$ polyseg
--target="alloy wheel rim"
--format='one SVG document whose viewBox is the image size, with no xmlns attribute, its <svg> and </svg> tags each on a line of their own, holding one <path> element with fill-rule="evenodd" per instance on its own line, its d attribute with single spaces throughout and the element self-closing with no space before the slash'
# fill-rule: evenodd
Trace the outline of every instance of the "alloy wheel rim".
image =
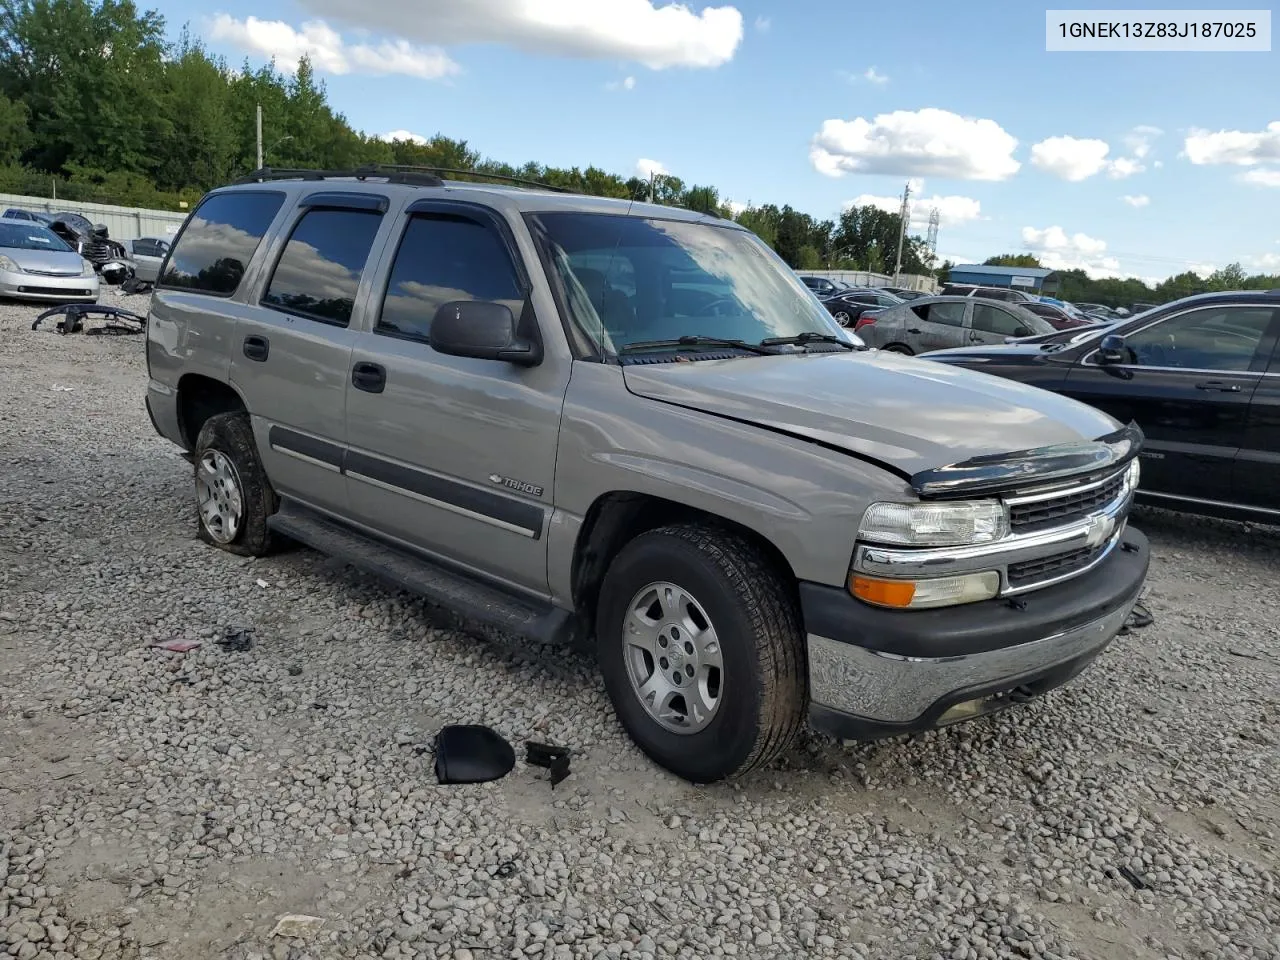
<svg viewBox="0 0 1280 960">
<path fill-rule="evenodd" d="M 197 485 L 198 505 L 202 526 L 217 543 L 226 544 L 234 541 L 243 524 L 244 500 L 239 477 L 234 465 L 226 455 L 216 450 L 209 450 L 202 455 L 197 472 Z"/>
<path fill-rule="evenodd" d="M 670 732 L 686 735 L 700 732 L 714 720 L 723 699 L 723 659 L 717 632 L 704 607 L 690 592 L 671 582 L 661 581 L 648 584 L 636 592 L 626 609 L 624 629 L 624 654 L 631 688 L 651 719 Z"/>
</svg>

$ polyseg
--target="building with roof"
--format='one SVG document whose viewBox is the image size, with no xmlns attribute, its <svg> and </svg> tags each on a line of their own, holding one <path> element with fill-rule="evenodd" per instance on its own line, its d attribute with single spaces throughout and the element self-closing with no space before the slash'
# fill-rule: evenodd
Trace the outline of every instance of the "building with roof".
<svg viewBox="0 0 1280 960">
<path fill-rule="evenodd" d="M 968 284 L 997 287 L 1011 287 L 1039 295 L 1054 296 L 1058 289 L 1058 276 L 1055 271 L 1044 268 L 993 266 L 966 264 L 952 267 L 947 280 L 953 284 Z"/>
</svg>

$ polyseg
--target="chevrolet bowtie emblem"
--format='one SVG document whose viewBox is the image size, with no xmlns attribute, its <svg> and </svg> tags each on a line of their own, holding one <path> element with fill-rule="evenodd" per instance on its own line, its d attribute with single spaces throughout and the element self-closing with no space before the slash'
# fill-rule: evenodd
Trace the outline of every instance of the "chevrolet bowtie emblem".
<svg viewBox="0 0 1280 960">
<path fill-rule="evenodd" d="M 1111 536 L 1114 531 L 1116 523 L 1115 518 L 1108 516 L 1098 516 L 1091 519 L 1086 529 L 1086 542 L 1089 547 L 1095 548 L 1106 542 Z"/>
</svg>

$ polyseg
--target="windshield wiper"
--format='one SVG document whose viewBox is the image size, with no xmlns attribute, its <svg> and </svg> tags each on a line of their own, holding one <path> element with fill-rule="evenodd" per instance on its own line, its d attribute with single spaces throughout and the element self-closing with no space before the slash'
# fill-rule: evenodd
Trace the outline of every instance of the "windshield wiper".
<svg viewBox="0 0 1280 960">
<path fill-rule="evenodd" d="M 763 355 L 773 355 L 772 352 L 759 345 L 750 343 L 740 339 L 732 339 L 698 335 L 686 335 L 678 338 L 659 340 L 634 342 L 623 345 L 618 352 L 630 352 L 636 350 L 704 346 L 715 346 L 735 348 Z"/>
<path fill-rule="evenodd" d="M 812 343 L 829 343 L 843 346 L 850 350 L 862 349 L 859 345 L 851 343 L 834 335 L 811 331 L 806 331 L 796 335 L 787 337 L 771 337 L 760 341 L 760 346 L 804 345 Z"/>
</svg>

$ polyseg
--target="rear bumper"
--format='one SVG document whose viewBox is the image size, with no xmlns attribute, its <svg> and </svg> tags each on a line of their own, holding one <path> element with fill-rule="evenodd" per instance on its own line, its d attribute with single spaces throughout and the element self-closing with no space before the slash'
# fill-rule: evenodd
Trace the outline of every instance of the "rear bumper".
<svg viewBox="0 0 1280 960">
<path fill-rule="evenodd" d="M 157 434 L 187 450 L 187 444 L 181 429 L 178 405 L 178 397 L 176 389 L 153 379 L 149 382 L 145 402 L 147 413 Z"/>
<path fill-rule="evenodd" d="M 871 739 L 930 729 L 1025 701 L 1066 683 L 1086 668 L 1117 635 L 1141 593 L 1149 565 L 1149 546 L 1145 535 L 1129 527 L 1106 561 L 1078 578 L 1010 600 L 998 600 L 934 611 L 900 612 L 869 607 L 838 588 L 802 584 L 801 597 L 808 636 L 810 722 L 816 729 L 847 739 Z"/>
</svg>

